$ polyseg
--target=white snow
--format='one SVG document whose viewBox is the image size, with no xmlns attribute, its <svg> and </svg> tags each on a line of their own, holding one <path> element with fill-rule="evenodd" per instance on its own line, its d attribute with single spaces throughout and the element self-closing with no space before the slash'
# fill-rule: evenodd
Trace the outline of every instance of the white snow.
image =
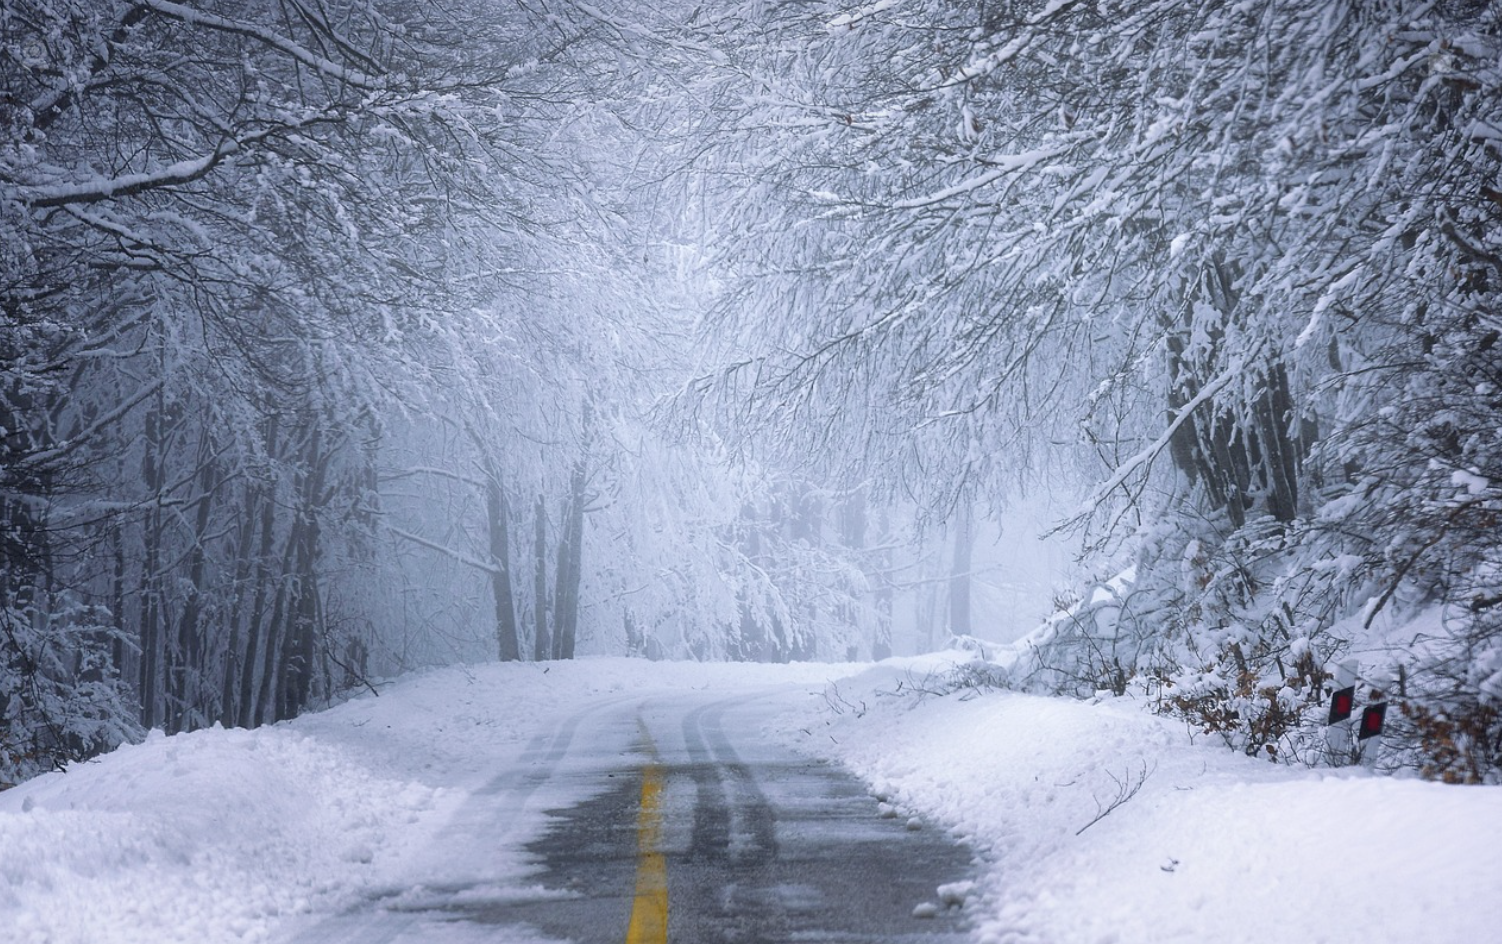
<svg viewBox="0 0 1502 944">
<path fill-rule="evenodd" d="M 808 752 L 836 757 L 869 781 L 883 811 L 949 829 L 971 845 L 984 864 L 974 881 L 938 886 L 927 908 L 961 908 L 980 942 L 1308 941 L 1419 942 L 1493 939 L 1502 922 L 1502 791 L 1494 787 L 1448 787 L 1354 771 L 1305 771 L 1241 758 L 1124 699 L 1085 703 L 1005 693 L 913 699 L 883 696 L 967 653 L 866 666 L 766 666 L 677 664 L 615 659 L 452 668 L 405 678 L 325 712 L 252 732 L 217 729 L 147 741 L 0 794 L 0 939 L 19 944 L 283 941 L 364 897 L 401 888 L 410 899 L 483 861 L 492 897 L 536 895 L 521 846 L 546 826 L 541 810 L 570 800 L 565 787 L 520 811 L 480 848 L 462 841 L 461 807 L 517 760 L 529 741 L 575 711 L 670 691 L 708 689 L 716 695 L 777 684 L 791 717 L 772 732 Z M 864 706 L 836 715 L 830 704 Z"/>
<path fill-rule="evenodd" d="M 1456 469 L 1452 475 L 1452 483 L 1456 486 L 1465 489 L 1470 496 L 1480 496 L 1488 491 L 1491 484 L 1489 480 L 1471 471 Z"/>
<path fill-rule="evenodd" d="M 862 21 L 886 11 L 895 5 L 896 0 L 877 0 L 879 1 L 834 17 L 826 25 L 832 31 L 837 31 L 854 27 Z"/>
<path fill-rule="evenodd" d="M 965 837 L 990 865 L 971 904 L 979 940 L 989 942 L 1329 941 L 1422 942 L 1495 940 L 1502 923 L 1502 788 L 1456 787 L 1372 775 L 1362 769 L 1336 771 L 1281 767 L 1233 754 L 1206 737 L 1196 744 L 1181 725 L 1146 713 L 1131 699 L 1104 699 L 1087 703 L 1007 693 L 963 700 L 957 695 L 911 702 L 868 694 L 932 670 L 932 657 L 903 671 L 887 666 L 839 684 L 845 697 L 872 706 L 864 716 L 827 718 L 824 743 L 899 807 L 921 813 Z M 1141 790 L 1092 824 L 1097 815 L 1140 778 Z"/>
</svg>

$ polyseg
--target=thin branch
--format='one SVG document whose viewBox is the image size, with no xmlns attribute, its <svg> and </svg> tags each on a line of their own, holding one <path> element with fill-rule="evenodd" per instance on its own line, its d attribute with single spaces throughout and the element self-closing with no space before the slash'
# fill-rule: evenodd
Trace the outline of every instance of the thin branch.
<svg viewBox="0 0 1502 944">
<path fill-rule="evenodd" d="M 429 540 L 407 531 L 388 525 L 387 530 L 397 536 L 416 544 L 444 555 L 455 561 L 493 576 L 501 575 L 503 571 L 499 568 L 459 551 Z"/>
<path fill-rule="evenodd" d="M 143 401 L 153 395 L 162 388 L 163 382 L 159 380 L 145 386 L 133 396 L 96 420 L 87 428 L 70 439 L 52 448 L 24 457 L 25 464 L 43 469 L 56 463 L 85 444 L 98 432 L 122 418 Z"/>
<path fill-rule="evenodd" d="M 1108 771 L 1108 775 L 1115 784 L 1117 789 L 1116 796 L 1102 808 L 1099 798 L 1095 798 L 1098 813 L 1076 832 L 1076 837 L 1136 796 L 1150 775 L 1156 771 L 1156 762 L 1150 770 L 1144 760 L 1138 773 L 1134 778 L 1129 769 L 1121 779 Z"/>
<path fill-rule="evenodd" d="M 165 0 L 145 0 L 145 5 L 162 15 L 188 23 L 252 39 L 286 54 L 299 63 L 339 81 L 364 90 L 384 90 L 390 85 L 383 77 L 348 68 L 316 54 L 285 37 L 256 25 L 215 15 Z"/>
<path fill-rule="evenodd" d="M 1107 481 L 1099 487 L 1078 507 L 1073 518 L 1077 519 L 1088 514 L 1101 504 L 1110 493 L 1123 485 L 1132 473 L 1151 464 L 1163 450 L 1167 448 L 1179 430 L 1199 408 L 1207 403 L 1241 374 L 1254 351 L 1237 359 L 1224 371 L 1207 384 L 1187 403 L 1179 410 L 1164 432 L 1150 445 L 1125 461 Z"/>
</svg>

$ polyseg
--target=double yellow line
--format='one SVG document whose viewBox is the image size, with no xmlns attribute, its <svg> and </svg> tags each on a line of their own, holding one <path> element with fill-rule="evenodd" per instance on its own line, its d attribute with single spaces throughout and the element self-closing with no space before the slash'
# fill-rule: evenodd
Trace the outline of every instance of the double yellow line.
<svg viewBox="0 0 1502 944">
<path fill-rule="evenodd" d="M 626 937 L 626 944 L 666 944 L 669 912 L 666 859 L 661 850 L 662 832 L 662 801 L 664 774 L 661 766 L 655 761 L 644 767 L 640 807 L 637 820 L 638 844 L 638 864 L 634 899 Z"/>
</svg>

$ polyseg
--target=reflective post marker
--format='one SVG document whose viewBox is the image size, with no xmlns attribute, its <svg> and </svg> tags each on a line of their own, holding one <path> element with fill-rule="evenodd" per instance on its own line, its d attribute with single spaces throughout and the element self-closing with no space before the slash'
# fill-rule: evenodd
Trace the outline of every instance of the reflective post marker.
<svg viewBox="0 0 1502 944">
<path fill-rule="evenodd" d="M 1352 716 L 1354 708 L 1355 690 L 1354 686 L 1348 686 L 1332 692 L 1327 725 L 1332 725 L 1346 721 Z"/>
<path fill-rule="evenodd" d="M 1358 738 L 1363 741 L 1382 736 L 1387 706 L 1385 702 L 1371 705 L 1364 709 L 1358 731 Z"/>
<path fill-rule="evenodd" d="M 1375 767 L 1379 754 L 1387 707 L 1387 702 L 1379 702 L 1366 706 L 1362 712 L 1357 729 L 1359 760 L 1362 765 L 1371 768 Z"/>
<path fill-rule="evenodd" d="M 1331 696 L 1326 731 L 1327 751 L 1331 763 L 1338 766 L 1351 762 L 1354 758 L 1353 743 L 1350 720 L 1354 710 L 1355 686 L 1360 664 L 1354 660 L 1349 660 L 1337 666 L 1334 676 L 1335 689 Z"/>
</svg>

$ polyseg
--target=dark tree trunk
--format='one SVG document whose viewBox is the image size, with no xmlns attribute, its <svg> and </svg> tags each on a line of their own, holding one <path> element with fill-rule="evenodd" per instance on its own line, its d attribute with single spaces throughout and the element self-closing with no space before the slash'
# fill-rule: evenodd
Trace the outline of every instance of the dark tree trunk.
<svg viewBox="0 0 1502 944">
<path fill-rule="evenodd" d="M 118 518 L 109 529 L 112 558 L 111 587 L 111 621 L 117 629 L 122 628 L 126 615 L 126 563 L 125 528 Z M 114 634 L 110 649 L 112 671 L 117 674 L 124 671 L 125 659 L 124 632 L 118 631 Z M 0 521 L 3 521 L 3 510 L 0 510 Z M 0 591 L 0 601 L 4 598 Z"/>
<path fill-rule="evenodd" d="M 193 545 L 189 553 L 187 593 L 178 622 L 175 644 L 176 654 L 174 675 L 169 679 L 173 709 L 169 723 L 174 731 L 187 730 L 197 726 L 197 719 L 206 717 L 201 676 L 206 667 L 203 663 L 203 632 L 200 624 L 205 594 L 207 555 L 205 545 L 208 540 L 214 494 L 218 487 L 218 473 L 212 454 L 212 445 L 206 441 L 200 450 L 200 490 L 194 523 Z"/>
<path fill-rule="evenodd" d="M 311 521 L 304 530 L 303 542 L 299 552 L 298 570 L 295 582 L 295 606 L 289 628 L 292 638 L 284 653 L 277 720 L 287 720 L 298 716 L 311 701 L 317 644 L 322 628 L 321 592 L 316 569 L 316 559 L 319 529 L 316 521 Z"/>
<path fill-rule="evenodd" d="M 545 497 L 538 495 L 534 512 L 534 613 L 535 631 L 533 652 L 535 660 L 542 661 L 552 657 L 553 653 L 548 628 L 547 559 L 547 530 Z"/>
<path fill-rule="evenodd" d="M 555 577 L 555 658 L 574 659 L 577 639 L 580 588 L 582 577 L 582 543 L 586 496 L 586 470 L 584 460 L 580 459 L 575 465 L 571 481 L 570 495 L 564 507 L 563 519 L 565 532 L 560 544 L 558 568 Z"/>
<path fill-rule="evenodd" d="M 882 550 L 877 559 L 877 572 L 874 576 L 876 617 L 872 649 L 872 659 L 878 661 L 888 658 L 893 654 L 892 643 L 892 624 L 894 593 L 891 578 L 893 556 L 890 544 L 890 528 L 887 513 L 884 509 L 880 514 L 878 542 Z"/>
<path fill-rule="evenodd" d="M 1211 510 L 1224 511 L 1233 528 L 1244 526 L 1249 512 L 1261 502 L 1265 512 L 1280 521 L 1291 522 L 1297 514 L 1301 471 L 1308 447 L 1302 436 L 1304 426 L 1298 421 L 1285 365 L 1275 358 L 1245 368 L 1262 390 L 1245 416 L 1223 411 L 1214 400 L 1200 404 L 1171 437 L 1169 451 L 1174 462 Z M 1180 322 L 1167 325 L 1168 373 L 1168 418 L 1171 423 L 1197 397 L 1218 368 L 1218 352 L 1227 327 L 1236 316 L 1237 298 L 1234 267 L 1211 263 L 1185 301 Z M 1202 347 L 1190 350 L 1191 337 L 1199 338 Z"/>
<path fill-rule="evenodd" d="M 266 619 L 266 611 L 276 577 L 271 567 L 275 536 L 275 504 L 273 483 L 262 486 L 252 485 L 247 492 L 247 517 L 254 519 L 258 512 L 260 534 L 253 570 L 254 592 L 246 627 L 246 646 L 243 665 L 240 671 L 239 726 L 249 728 L 257 725 L 262 715 L 259 693 L 264 686 L 258 684 L 258 671 L 265 657 L 261 651 L 272 648 L 271 628 Z M 266 420 L 266 449 L 268 456 L 277 454 L 280 431 L 277 417 L 273 415 Z"/>
<path fill-rule="evenodd" d="M 492 469 L 488 472 L 486 486 L 486 500 L 492 585 L 495 611 L 495 628 L 500 661 L 520 661 L 521 653 L 513 590 L 509 541 L 509 509 L 497 473 Z"/>
<path fill-rule="evenodd" d="M 142 463 L 142 481 L 151 500 L 143 520 L 141 585 L 139 608 L 139 658 L 138 691 L 140 702 L 140 720 L 143 727 L 149 729 L 159 724 L 160 681 L 162 672 L 163 644 L 161 629 L 162 613 L 162 576 L 160 572 L 163 535 L 162 491 L 164 478 L 162 449 L 164 416 L 165 411 L 160 392 L 145 418 Z"/>
<path fill-rule="evenodd" d="M 260 680 L 255 706 L 254 727 L 275 721 L 282 674 L 281 670 L 282 654 L 291 634 L 288 624 L 292 621 L 288 614 L 292 606 L 288 598 L 295 592 L 292 586 L 296 549 L 300 541 L 301 522 L 294 520 L 282 558 L 282 563 L 271 575 L 275 588 L 269 617 L 265 625 Z"/>
<path fill-rule="evenodd" d="M 309 417 L 312 428 L 305 445 L 298 491 L 298 505 L 293 532 L 294 556 L 290 582 L 284 582 L 290 591 L 280 662 L 276 721 L 295 718 L 311 701 L 317 645 L 323 634 L 323 626 L 318 565 L 321 528 L 319 516 L 329 499 L 324 487 L 332 451 L 325 448 L 324 432 L 316 417 Z"/>
<path fill-rule="evenodd" d="M 319 493 L 322 460 L 319 434 L 314 417 L 305 416 L 301 461 L 294 476 L 292 492 L 293 509 L 291 522 L 280 565 L 272 575 L 277 588 L 264 642 L 265 648 L 256 715 L 256 725 L 290 718 L 288 685 L 296 685 L 299 681 L 293 677 L 303 646 L 302 633 L 313 629 L 303 624 L 308 612 L 308 594 L 317 594 L 313 563 L 317 541 L 315 496 Z"/>
<path fill-rule="evenodd" d="M 253 664 L 254 652 L 246 652 L 242 636 L 242 615 L 255 564 L 254 547 L 257 533 L 256 524 L 258 519 L 257 486 L 248 485 L 245 492 L 245 497 L 237 524 L 234 546 L 233 583 L 232 601 L 224 620 L 228 628 L 228 638 L 224 655 L 220 712 L 220 721 L 226 728 L 241 724 L 242 684 L 250 674 L 248 667 Z"/>
</svg>

